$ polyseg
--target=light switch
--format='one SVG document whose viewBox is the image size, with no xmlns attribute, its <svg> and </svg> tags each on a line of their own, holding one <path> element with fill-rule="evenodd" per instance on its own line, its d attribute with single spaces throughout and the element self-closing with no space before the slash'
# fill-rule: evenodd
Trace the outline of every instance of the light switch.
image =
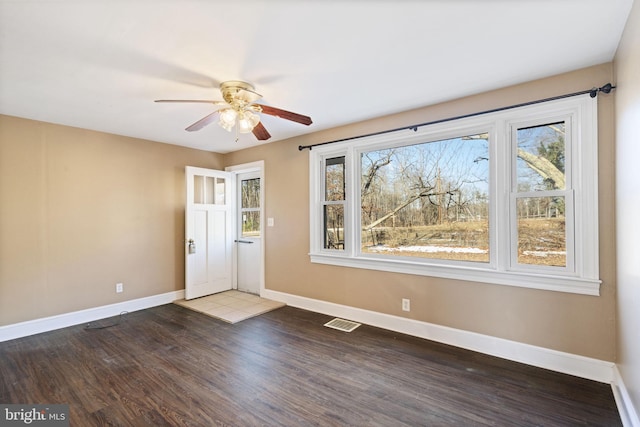
<svg viewBox="0 0 640 427">
<path fill-rule="evenodd" d="M 274 225 L 274 218 L 268 218 L 267 224 L 269 227 L 273 227 Z"/>
</svg>

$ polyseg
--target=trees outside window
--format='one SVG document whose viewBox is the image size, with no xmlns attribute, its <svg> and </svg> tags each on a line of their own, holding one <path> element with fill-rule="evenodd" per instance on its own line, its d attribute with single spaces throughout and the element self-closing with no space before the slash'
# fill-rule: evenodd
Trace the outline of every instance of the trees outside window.
<svg viewBox="0 0 640 427">
<path fill-rule="evenodd" d="M 361 154 L 361 252 L 366 253 L 485 262 L 489 262 L 489 224 L 488 207 L 489 161 L 488 140 L 477 135 L 472 135 L 405 146 L 365 152 Z"/>
<path fill-rule="evenodd" d="M 242 225 L 242 233 L 241 237 L 260 237 L 260 178 L 252 178 L 241 181 L 240 195 L 241 199 Z"/>
<path fill-rule="evenodd" d="M 565 147 L 565 134 L 567 126 L 564 121 L 560 122 L 517 128 L 515 132 L 516 156 L 516 184 L 517 252 L 517 263 L 523 264 L 565 267 L 567 263 L 567 235 L 566 200 L 569 196 L 566 190 L 565 160 L 567 155 Z"/>
</svg>

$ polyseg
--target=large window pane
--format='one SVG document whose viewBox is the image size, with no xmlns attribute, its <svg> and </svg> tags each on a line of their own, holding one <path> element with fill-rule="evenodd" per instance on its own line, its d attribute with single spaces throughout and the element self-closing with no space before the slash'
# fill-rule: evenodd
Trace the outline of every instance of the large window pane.
<svg viewBox="0 0 640 427">
<path fill-rule="evenodd" d="M 566 243 L 565 197 L 525 197 L 517 199 L 518 259 L 518 263 L 522 264 L 566 267 L 567 248 Z"/>
<path fill-rule="evenodd" d="M 488 215 L 489 155 L 487 134 L 476 134 L 457 138 L 367 152 L 361 155 L 361 249 L 363 253 L 375 253 L 389 255 L 485 262 L 489 262 L 489 224 Z"/>
<path fill-rule="evenodd" d="M 345 200 L 345 156 L 332 158 L 325 160 L 325 201 L 334 201 Z"/>
<path fill-rule="evenodd" d="M 560 190 L 565 190 L 565 122 L 559 122 L 517 129 L 517 192 Z"/>
<path fill-rule="evenodd" d="M 324 210 L 324 249 L 344 249 L 344 206 L 341 204 L 337 204 L 333 205 L 325 205 Z"/>
</svg>

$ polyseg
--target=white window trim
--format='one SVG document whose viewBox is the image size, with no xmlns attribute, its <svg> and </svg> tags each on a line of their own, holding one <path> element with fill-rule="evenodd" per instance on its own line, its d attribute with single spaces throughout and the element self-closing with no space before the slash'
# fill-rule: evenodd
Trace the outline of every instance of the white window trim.
<svg viewBox="0 0 640 427">
<path fill-rule="evenodd" d="M 584 95 L 422 127 L 416 130 L 405 130 L 365 137 L 313 148 L 309 154 L 310 172 L 310 262 L 340 266 L 513 286 L 590 295 L 600 295 L 598 231 L 598 195 L 597 100 Z M 441 139 L 490 130 L 490 215 L 489 219 L 491 256 L 489 263 L 453 262 L 447 260 L 394 258 L 360 253 L 359 232 L 353 225 L 360 208 L 359 192 L 356 179 L 360 174 L 359 154 L 363 151 L 400 144 Z M 512 206 L 513 173 L 511 159 L 513 147 L 510 143 L 510 133 L 513 125 L 540 120 L 552 119 L 558 117 L 571 117 L 571 132 L 576 135 L 566 147 L 570 161 L 567 191 L 567 202 L 574 204 L 573 236 L 568 236 L 567 244 L 572 246 L 574 255 L 568 268 L 537 268 L 533 266 L 514 265 L 510 246 L 514 238 L 513 232 L 514 216 L 508 207 Z M 323 227 L 321 203 L 323 192 L 322 159 L 345 155 L 346 188 L 344 250 L 323 249 Z M 506 227 L 497 228 L 497 224 L 511 224 Z"/>
</svg>

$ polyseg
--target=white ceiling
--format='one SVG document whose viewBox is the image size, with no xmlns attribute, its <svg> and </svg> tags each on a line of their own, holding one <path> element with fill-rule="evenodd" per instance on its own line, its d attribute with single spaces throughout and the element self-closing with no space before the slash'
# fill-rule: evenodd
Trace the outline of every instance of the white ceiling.
<svg viewBox="0 0 640 427">
<path fill-rule="evenodd" d="M 207 104 L 156 104 L 155 99 L 221 99 L 217 86 L 224 80 L 250 81 L 263 96 L 261 103 L 311 116 L 314 123 L 309 127 L 264 115 L 262 121 L 272 136 L 270 142 L 410 109 L 589 66 L 612 60 L 633 0 L 297 0 L 0 0 L 0 113 L 10 115 L 224 153 L 258 144 L 252 134 L 241 135 L 240 141 L 214 123 L 195 133 L 183 129 L 217 108 Z"/>
</svg>

